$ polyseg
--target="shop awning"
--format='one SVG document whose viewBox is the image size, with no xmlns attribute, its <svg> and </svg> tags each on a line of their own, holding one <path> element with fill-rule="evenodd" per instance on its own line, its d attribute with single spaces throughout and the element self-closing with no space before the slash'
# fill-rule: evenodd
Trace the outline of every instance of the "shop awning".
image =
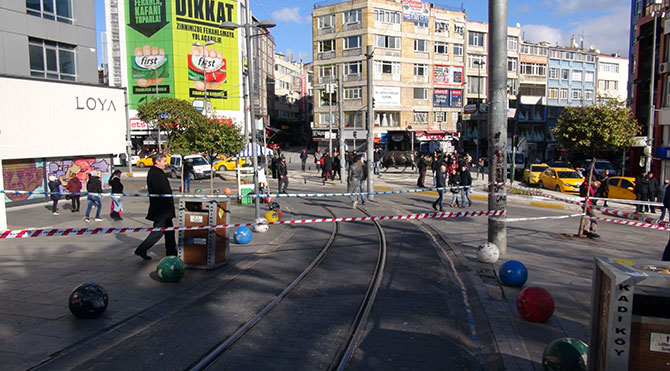
<svg viewBox="0 0 670 371">
<path fill-rule="evenodd" d="M 441 130 L 425 130 L 423 131 L 416 131 L 415 136 L 416 140 L 422 141 L 441 140 L 449 140 L 453 139 L 451 135 L 445 131 Z"/>
</svg>

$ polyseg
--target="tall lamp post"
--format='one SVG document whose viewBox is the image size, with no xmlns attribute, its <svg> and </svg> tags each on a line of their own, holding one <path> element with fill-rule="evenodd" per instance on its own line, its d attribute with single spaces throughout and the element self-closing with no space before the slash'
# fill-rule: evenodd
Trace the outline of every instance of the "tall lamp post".
<svg viewBox="0 0 670 371">
<path fill-rule="evenodd" d="M 202 47 L 202 54 L 203 76 L 204 95 L 203 108 L 203 113 L 206 117 L 208 113 L 207 88 L 207 76 L 206 78 L 207 70 L 207 64 L 206 62 L 208 57 L 206 47 L 215 44 L 215 41 L 209 40 L 203 45 L 196 41 L 191 45 L 198 47 Z"/>
<path fill-rule="evenodd" d="M 481 78 L 481 67 L 486 63 L 482 60 L 474 60 L 472 64 L 478 65 L 478 82 L 477 93 L 478 97 L 477 108 L 477 127 L 476 150 L 476 158 L 480 158 L 480 129 L 481 125 L 480 124 L 481 120 L 480 116 L 481 94 L 482 83 Z"/>
<path fill-rule="evenodd" d="M 245 32 L 245 36 L 247 53 L 247 73 L 246 77 L 249 94 L 249 105 L 251 124 L 252 150 L 254 173 L 253 171 L 255 202 L 255 219 L 260 218 L 260 200 L 258 196 L 259 191 L 258 178 L 257 134 L 255 115 L 255 111 L 253 101 L 253 84 L 255 71 L 253 67 L 253 60 L 251 42 L 253 36 L 260 36 L 269 33 L 268 29 L 276 26 L 276 24 L 269 20 L 263 20 L 259 22 L 252 22 L 249 12 L 249 5 L 247 2 L 247 19 L 251 23 L 246 23 L 241 25 L 228 21 L 224 22 L 219 26 L 223 29 L 232 30 L 239 28 L 244 28 Z M 260 34 L 251 35 L 252 29 L 257 30 L 261 30 Z"/>
</svg>

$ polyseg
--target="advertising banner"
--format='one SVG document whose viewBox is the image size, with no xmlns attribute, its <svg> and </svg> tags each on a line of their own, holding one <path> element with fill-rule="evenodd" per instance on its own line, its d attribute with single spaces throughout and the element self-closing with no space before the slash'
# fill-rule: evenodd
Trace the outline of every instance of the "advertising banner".
<svg viewBox="0 0 670 371">
<path fill-rule="evenodd" d="M 213 110 L 240 110 L 239 56 L 238 31 L 220 29 L 220 24 L 225 21 L 238 22 L 237 0 L 212 0 L 204 1 L 182 0 L 126 0 L 126 46 L 128 55 L 129 101 L 131 109 L 136 109 L 138 105 L 156 96 L 172 97 L 192 101 L 205 99 L 205 89 Z M 235 99 L 226 99 L 230 90 L 234 91 Z M 197 47 L 194 43 L 202 44 Z"/>
<path fill-rule="evenodd" d="M 400 106 L 400 87 L 390 87 L 378 86 L 374 88 L 374 93 L 375 105 L 380 106 Z"/>
<path fill-rule="evenodd" d="M 403 20 L 405 21 L 421 23 L 428 23 L 430 15 L 430 4 L 426 2 L 411 0 L 402 0 L 403 8 Z"/>
<path fill-rule="evenodd" d="M 434 67 L 434 85 L 453 86 L 462 86 L 463 82 L 463 66 L 455 65 L 445 65 L 436 64 Z"/>
<path fill-rule="evenodd" d="M 454 108 L 458 108 L 462 107 L 462 101 L 463 103 L 462 94 L 462 90 L 456 89 L 451 89 L 451 102 L 450 106 Z"/>
<path fill-rule="evenodd" d="M 433 96 L 433 107 L 440 108 L 446 108 L 450 107 L 450 89 L 441 89 L 435 88 Z"/>
</svg>

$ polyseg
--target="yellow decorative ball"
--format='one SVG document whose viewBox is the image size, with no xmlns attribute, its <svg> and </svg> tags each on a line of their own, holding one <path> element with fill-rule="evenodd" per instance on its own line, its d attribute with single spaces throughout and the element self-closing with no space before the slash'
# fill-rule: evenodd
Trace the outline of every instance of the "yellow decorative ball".
<svg viewBox="0 0 670 371">
<path fill-rule="evenodd" d="M 279 215 L 274 211 L 268 211 L 265 215 L 265 219 L 269 222 L 277 222 L 279 219 Z"/>
</svg>

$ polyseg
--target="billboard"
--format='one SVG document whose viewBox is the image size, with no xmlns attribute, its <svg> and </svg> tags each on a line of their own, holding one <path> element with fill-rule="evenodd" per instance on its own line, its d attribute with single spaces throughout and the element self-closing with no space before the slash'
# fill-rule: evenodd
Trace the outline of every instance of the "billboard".
<svg viewBox="0 0 670 371">
<path fill-rule="evenodd" d="M 438 108 L 460 108 L 462 104 L 462 90 L 458 89 L 435 88 L 433 94 L 433 107 Z"/>
<path fill-rule="evenodd" d="M 453 86 L 462 86 L 464 81 L 463 78 L 463 73 L 464 67 L 459 65 L 448 65 L 434 64 L 434 85 Z"/>
<path fill-rule="evenodd" d="M 430 4 L 426 2 L 419 1 L 413 0 L 402 0 L 403 14 L 403 20 L 405 21 L 421 23 L 429 23 L 430 11 Z"/>
<path fill-rule="evenodd" d="M 223 30 L 218 26 L 225 21 L 238 22 L 238 5 L 236 0 L 210 0 L 206 1 L 178 0 L 171 1 L 153 0 L 126 0 L 125 14 L 126 20 L 126 44 L 128 59 L 128 71 L 129 103 L 131 109 L 137 109 L 138 105 L 156 96 L 177 98 L 192 101 L 205 99 L 205 92 L 213 110 L 240 110 L 239 49 L 238 30 Z M 235 99 L 226 99 L 230 90 L 234 90 Z M 202 46 L 194 46 L 198 42 Z"/>
<path fill-rule="evenodd" d="M 400 95 L 400 87 L 392 87 L 378 86 L 374 88 L 374 95 L 375 105 L 382 106 L 398 106 L 401 104 Z"/>
</svg>

